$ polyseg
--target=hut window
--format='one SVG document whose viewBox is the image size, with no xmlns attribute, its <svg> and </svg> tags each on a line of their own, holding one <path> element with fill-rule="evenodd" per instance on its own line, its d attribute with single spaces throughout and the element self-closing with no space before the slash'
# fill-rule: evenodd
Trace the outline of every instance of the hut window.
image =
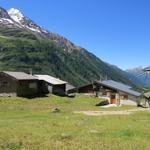
<svg viewBox="0 0 150 150">
<path fill-rule="evenodd" d="M 35 83 L 30 83 L 29 86 L 29 88 L 33 89 L 37 89 L 37 84 Z"/>
<path fill-rule="evenodd" d="M 51 92 L 53 91 L 53 87 L 52 86 L 48 86 L 48 91 Z"/>
<path fill-rule="evenodd" d="M 8 82 L 0 82 L 0 88 L 6 88 L 10 85 L 9 84 Z"/>
</svg>

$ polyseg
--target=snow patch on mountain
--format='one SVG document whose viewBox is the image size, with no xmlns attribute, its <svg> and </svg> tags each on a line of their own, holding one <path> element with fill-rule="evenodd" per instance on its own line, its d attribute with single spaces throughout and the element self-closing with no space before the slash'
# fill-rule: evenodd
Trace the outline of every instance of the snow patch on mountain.
<svg viewBox="0 0 150 150">
<path fill-rule="evenodd" d="M 11 24 L 15 24 L 14 23 L 12 20 L 5 18 L 0 18 L 0 22 L 6 22 Z"/>
<path fill-rule="evenodd" d="M 42 32 L 38 29 L 32 27 L 26 26 L 24 26 L 30 30 L 34 31 L 35 32 L 40 32 L 38 33 Z"/>
<path fill-rule="evenodd" d="M 35 32 L 42 32 L 37 28 L 38 27 L 34 25 L 34 23 L 22 14 L 21 11 L 17 10 L 19 9 L 12 8 L 8 10 L 8 13 L 9 15 L 12 19 L 13 20 L 21 26 Z"/>
<path fill-rule="evenodd" d="M 21 21 L 24 17 L 22 13 L 17 9 L 13 8 L 12 7 L 9 11 L 8 9 L 8 13 L 13 20 L 19 23 L 21 23 Z"/>
<path fill-rule="evenodd" d="M 55 42 L 57 45 L 58 46 L 64 47 L 64 51 L 66 51 L 70 53 L 75 50 L 77 50 L 83 52 L 84 52 L 84 49 L 81 48 L 72 43 L 72 42 L 64 37 L 54 33 L 50 32 L 37 24 L 29 18 L 23 15 L 23 14 L 20 10 L 13 8 L 12 8 L 7 11 L 4 9 L 0 7 L 0 26 L 5 26 L 11 28 L 21 28 L 29 30 L 36 33 L 41 36 L 41 37 L 46 38 L 51 41 Z"/>
</svg>

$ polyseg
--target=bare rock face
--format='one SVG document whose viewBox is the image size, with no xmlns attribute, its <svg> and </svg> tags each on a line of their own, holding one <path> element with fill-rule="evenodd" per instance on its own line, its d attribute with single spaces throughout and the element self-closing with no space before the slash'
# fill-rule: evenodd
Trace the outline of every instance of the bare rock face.
<svg viewBox="0 0 150 150">
<path fill-rule="evenodd" d="M 0 8 L 0 18 L 2 18 L 11 19 L 7 11 L 1 7 Z"/>
</svg>

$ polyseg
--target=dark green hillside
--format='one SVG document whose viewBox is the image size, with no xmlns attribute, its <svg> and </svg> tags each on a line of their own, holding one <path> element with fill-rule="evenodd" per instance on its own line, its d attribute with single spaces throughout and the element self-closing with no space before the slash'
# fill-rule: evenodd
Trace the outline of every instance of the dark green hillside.
<svg viewBox="0 0 150 150">
<path fill-rule="evenodd" d="M 105 76 L 107 75 L 109 78 L 131 84 L 130 81 L 116 71 L 110 66 L 105 63 L 96 57 L 92 54 L 83 49 L 79 50 L 74 50 L 70 52 L 63 51 L 63 48 L 56 46 L 56 44 L 35 34 L 30 31 L 23 29 L 17 29 L 7 28 L 7 30 L 1 27 L 0 30 L 0 70 L 27 71 L 32 68 L 33 69 L 33 73 L 37 73 L 48 74 L 58 77 L 71 83 L 77 85 L 81 85 L 92 81 L 99 78 L 100 75 Z"/>
</svg>

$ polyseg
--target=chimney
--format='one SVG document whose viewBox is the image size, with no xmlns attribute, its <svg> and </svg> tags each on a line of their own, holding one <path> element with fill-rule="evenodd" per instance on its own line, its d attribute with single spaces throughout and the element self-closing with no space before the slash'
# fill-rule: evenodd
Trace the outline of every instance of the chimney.
<svg viewBox="0 0 150 150">
<path fill-rule="evenodd" d="M 32 68 L 29 70 L 29 74 L 32 75 L 33 75 L 33 73 Z"/>
<path fill-rule="evenodd" d="M 108 80 L 108 76 L 106 74 L 105 78 L 106 82 Z"/>
<path fill-rule="evenodd" d="M 99 80 L 101 83 L 102 79 L 102 76 L 100 74 L 99 76 Z"/>
</svg>

